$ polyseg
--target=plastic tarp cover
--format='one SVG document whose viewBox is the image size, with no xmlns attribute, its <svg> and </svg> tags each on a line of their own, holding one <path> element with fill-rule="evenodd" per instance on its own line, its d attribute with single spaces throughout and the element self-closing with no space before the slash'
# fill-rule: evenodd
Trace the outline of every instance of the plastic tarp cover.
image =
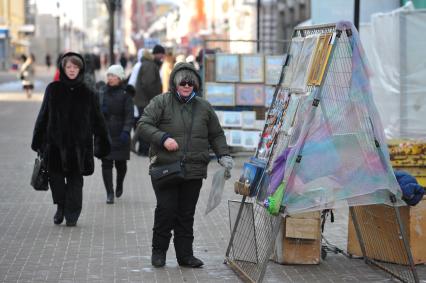
<svg viewBox="0 0 426 283">
<path fill-rule="evenodd" d="M 371 19 L 371 25 L 362 27 L 361 31 L 362 41 L 366 43 L 366 53 L 371 64 L 373 75 L 371 79 L 374 100 L 381 115 L 385 133 L 387 139 L 407 139 L 426 140 L 426 124 L 424 120 L 426 116 L 426 59 L 424 55 L 426 48 L 426 38 L 424 34 L 426 27 L 426 10 L 414 10 L 413 5 L 408 5 L 389 13 L 374 14 Z"/>
<path fill-rule="evenodd" d="M 323 89 L 317 89 L 302 101 L 296 114 L 293 134 L 289 142 L 290 150 L 286 161 L 283 180 L 286 186 L 282 204 L 286 209 L 286 213 L 290 214 L 313 210 L 350 206 L 383 203 L 391 204 L 390 193 L 395 194 L 398 205 L 402 205 L 401 192 L 390 164 L 383 128 L 377 109 L 373 101 L 369 79 L 370 73 L 364 52 L 357 33 L 352 24 L 343 22 L 344 28 L 352 28 L 353 34 L 348 38 L 344 32 L 342 38 L 338 40 L 330 62 L 330 66 L 325 78 Z M 313 105 L 314 98 L 320 100 L 318 107 Z M 375 141 L 381 146 L 377 147 Z"/>
</svg>

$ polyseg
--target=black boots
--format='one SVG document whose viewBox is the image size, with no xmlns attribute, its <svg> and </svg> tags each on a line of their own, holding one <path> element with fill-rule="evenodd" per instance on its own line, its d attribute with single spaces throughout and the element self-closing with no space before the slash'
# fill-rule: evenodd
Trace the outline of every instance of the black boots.
<svg viewBox="0 0 426 283">
<path fill-rule="evenodd" d="M 154 250 L 152 251 L 151 264 L 155 267 L 162 267 L 165 265 L 166 261 L 166 252 L 164 251 L 158 250 Z"/>
<path fill-rule="evenodd" d="M 103 167 L 102 171 L 102 175 L 105 187 L 107 194 L 107 198 L 106 203 L 109 204 L 113 204 L 114 202 L 114 195 L 112 175 L 112 169 L 104 169 Z"/>
<path fill-rule="evenodd" d="M 63 222 L 64 218 L 64 210 L 63 206 L 59 205 L 57 205 L 57 210 L 54 216 L 54 224 L 59 225 Z"/>
<path fill-rule="evenodd" d="M 192 255 L 191 256 L 187 256 L 183 258 L 177 260 L 179 265 L 182 266 L 196 268 L 200 267 L 205 264 L 201 261 L 201 260 L 197 258 Z"/>
<path fill-rule="evenodd" d="M 121 197 L 121 196 L 123 192 L 123 184 L 121 183 L 122 184 L 117 183 L 117 185 L 115 195 L 117 198 Z"/>
</svg>

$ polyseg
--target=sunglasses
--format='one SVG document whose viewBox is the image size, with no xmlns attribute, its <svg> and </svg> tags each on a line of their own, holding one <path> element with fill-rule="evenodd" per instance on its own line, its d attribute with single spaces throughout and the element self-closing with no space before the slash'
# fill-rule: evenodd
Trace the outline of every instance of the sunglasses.
<svg viewBox="0 0 426 283">
<path fill-rule="evenodd" d="M 192 81 L 183 81 L 178 84 L 183 87 L 187 85 L 190 87 L 193 87 L 194 85 Z"/>
</svg>

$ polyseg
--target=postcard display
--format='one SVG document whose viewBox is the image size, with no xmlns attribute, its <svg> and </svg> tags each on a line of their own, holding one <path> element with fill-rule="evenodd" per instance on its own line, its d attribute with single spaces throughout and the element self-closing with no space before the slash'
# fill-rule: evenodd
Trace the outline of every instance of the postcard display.
<svg viewBox="0 0 426 283">
<path fill-rule="evenodd" d="M 343 22 L 336 25 L 305 27 L 295 30 L 283 70 L 282 80 L 276 89 L 271 106 L 268 111 L 263 131 L 255 155 L 244 165 L 240 178 L 235 184 L 235 192 L 242 195 L 241 208 L 250 203 L 254 211 L 250 216 L 244 215 L 245 209 L 240 209 L 239 214 L 234 223 L 226 257 L 231 266 L 242 272 L 256 282 L 261 281 L 268 261 L 272 253 L 275 240 L 280 230 L 281 216 L 345 206 L 377 204 L 402 205 L 400 189 L 393 174 L 385 141 L 382 125 L 372 98 L 365 56 L 356 30 L 351 23 Z M 244 246 L 251 245 L 257 256 L 255 260 L 250 256 L 242 254 L 236 247 L 239 241 L 244 241 L 244 235 L 249 229 L 245 224 L 245 217 L 253 217 L 255 234 L 258 238 Z M 250 268 L 243 262 L 252 262 Z M 391 202 L 390 194 L 396 197 Z"/>
<path fill-rule="evenodd" d="M 224 130 L 228 145 L 232 147 L 240 147 L 250 149 L 256 149 L 260 138 L 260 134 L 264 124 L 264 118 L 263 114 L 270 105 L 273 98 L 275 87 L 278 83 L 285 56 L 267 56 L 259 54 L 233 54 L 217 53 L 214 57 L 206 55 L 205 62 L 205 94 L 206 98 L 216 109 L 220 108 L 222 110 L 216 110 L 220 122 Z M 261 119 L 257 119 L 256 111 L 230 111 L 236 107 L 254 107 L 261 111 L 262 116 Z"/>
</svg>

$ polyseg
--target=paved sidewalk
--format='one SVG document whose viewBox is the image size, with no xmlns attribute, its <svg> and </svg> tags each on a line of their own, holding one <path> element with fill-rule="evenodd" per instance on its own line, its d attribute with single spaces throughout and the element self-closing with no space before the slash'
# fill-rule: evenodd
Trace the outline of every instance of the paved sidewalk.
<svg viewBox="0 0 426 283">
<path fill-rule="evenodd" d="M 150 265 L 152 224 L 155 199 L 147 171 L 148 159 L 132 155 L 128 167 L 123 196 L 113 205 L 105 204 L 106 197 L 100 172 L 100 162 L 97 161 L 95 175 L 85 178 L 82 215 L 76 227 L 54 226 L 52 218 L 56 208 L 52 205 L 50 192 L 36 192 L 29 185 L 30 176 L 35 155 L 29 148 L 34 121 L 40 106 L 39 99 L 24 101 L 3 99 L 0 103 L 0 155 L 2 159 L 0 170 L 0 282 L 220 282 L 243 282 L 223 261 L 230 234 L 229 229 L 227 199 L 241 199 L 233 193 L 231 182 L 227 182 L 223 199 L 219 207 L 204 217 L 211 179 L 205 180 L 197 210 L 195 222 L 195 254 L 205 262 L 205 267 L 198 269 L 180 268 L 176 262 L 172 243 L 169 250 L 165 268 L 155 269 Z M 374 267 L 367 265 L 361 260 L 348 258 L 340 254 L 329 254 L 320 265 L 307 266 L 293 265 L 283 266 L 271 262 L 268 266 L 264 282 L 395 282 L 389 275 Z M 326 236 L 329 241 L 345 250 L 347 234 L 347 211 L 342 210 L 335 213 L 336 223 L 326 223 Z M 233 171 L 233 180 L 239 175 L 244 158 L 238 158 L 236 167 Z M 426 266 L 419 266 L 419 275 L 426 283 Z M 209 168 L 210 178 L 218 167 L 217 162 L 212 162 Z"/>
</svg>

